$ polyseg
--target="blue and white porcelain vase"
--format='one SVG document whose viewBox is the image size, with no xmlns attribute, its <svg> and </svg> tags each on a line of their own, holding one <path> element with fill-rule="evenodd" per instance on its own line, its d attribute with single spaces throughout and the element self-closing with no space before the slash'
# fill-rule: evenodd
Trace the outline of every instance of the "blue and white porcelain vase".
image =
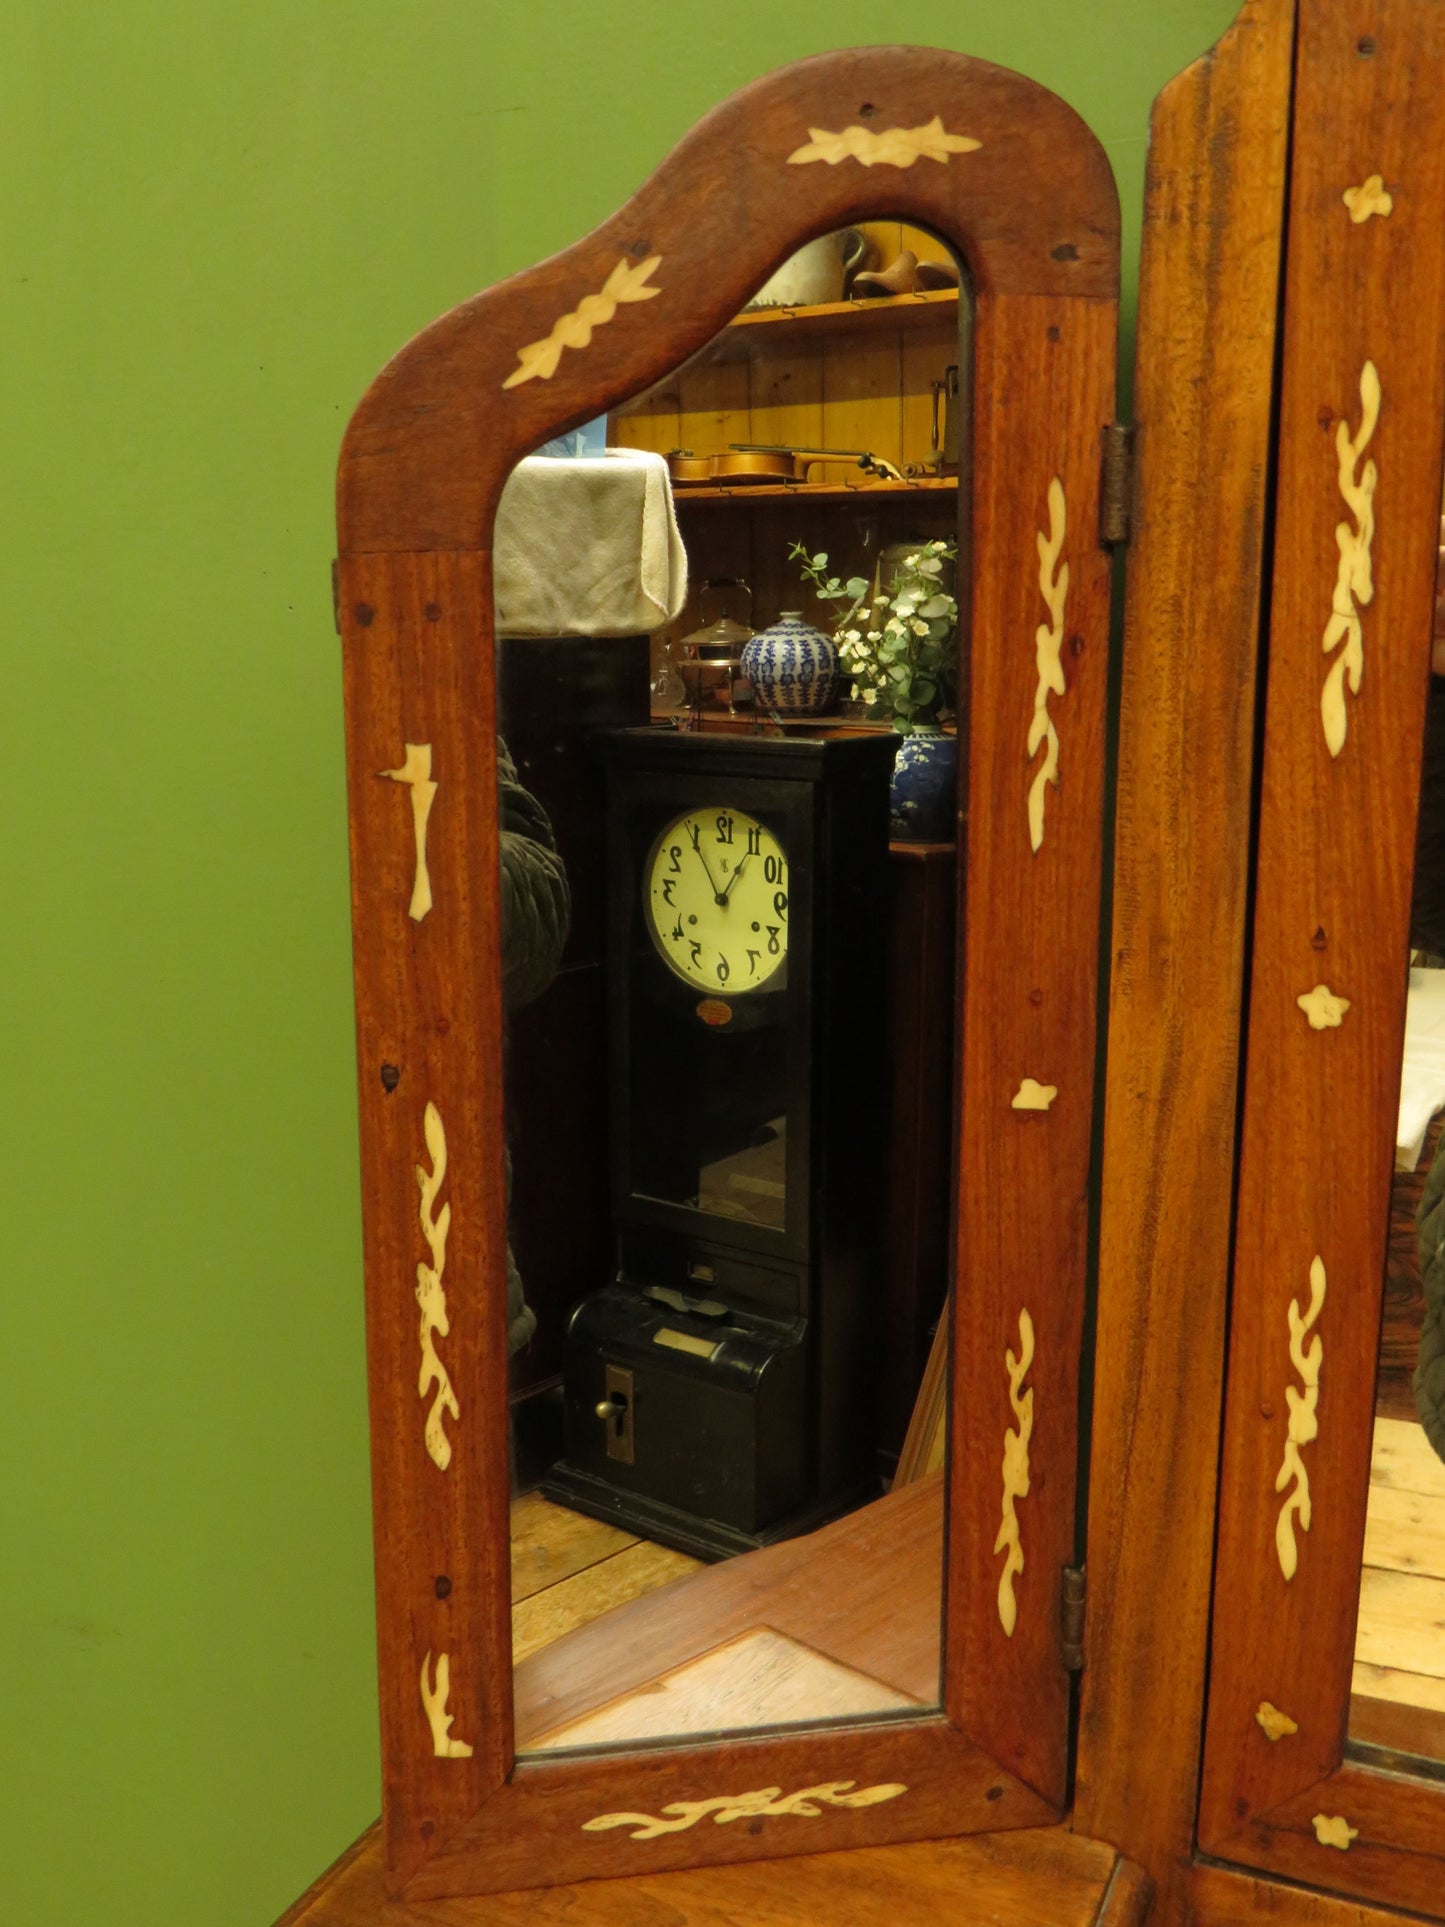
<svg viewBox="0 0 1445 1927">
<path fill-rule="evenodd" d="M 956 833 L 958 766 L 958 737 L 934 730 L 917 729 L 904 736 L 896 757 L 890 788 L 890 836 L 899 841 L 952 841 Z"/>
<path fill-rule="evenodd" d="M 814 714 L 826 709 L 833 696 L 837 678 L 838 654 L 834 644 L 823 634 L 803 621 L 799 612 L 784 612 L 774 624 L 756 634 L 745 646 L 741 659 L 744 672 L 752 682 L 758 703 L 780 715 Z"/>
</svg>

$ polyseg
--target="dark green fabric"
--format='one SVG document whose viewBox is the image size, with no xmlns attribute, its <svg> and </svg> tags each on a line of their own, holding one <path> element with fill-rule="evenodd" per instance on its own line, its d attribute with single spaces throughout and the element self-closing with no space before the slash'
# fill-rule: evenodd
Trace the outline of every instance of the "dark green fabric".
<svg viewBox="0 0 1445 1927">
<path fill-rule="evenodd" d="M 499 737 L 497 744 L 500 809 L 501 886 L 501 938 L 504 1008 L 508 1015 L 538 998 L 556 976 L 569 928 L 570 896 L 566 873 L 549 819 L 540 803 L 522 784 L 506 746 Z M 535 1315 L 525 1303 L 523 1284 L 507 1240 L 507 1304 L 509 1356 L 527 1344 L 536 1329 Z M 510 1212 L 512 1180 L 511 1155 L 506 1150 L 506 1201 Z"/>
<path fill-rule="evenodd" d="M 1411 945 L 1438 957 L 1445 954 L 1445 677 L 1431 676 L 1428 698 L 1411 915 Z M 1421 1196 L 1416 1218 L 1419 1257 L 1426 1301 L 1426 1315 L 1413 1385 L 1421 1422 L 1437 1454 L 1445 1460 L 1445 1137 L 1443 1133 Z"/>
<path fill-rule="evenodd" d="M 1426 1306 L 1414 1388 L 1421 1423 L 1436 1453 L 1445 1460 L 1445 1134 L 1443 1134 L 1420 1199 L 1416 1217 L 1419 1255 Z"/>
</svg>

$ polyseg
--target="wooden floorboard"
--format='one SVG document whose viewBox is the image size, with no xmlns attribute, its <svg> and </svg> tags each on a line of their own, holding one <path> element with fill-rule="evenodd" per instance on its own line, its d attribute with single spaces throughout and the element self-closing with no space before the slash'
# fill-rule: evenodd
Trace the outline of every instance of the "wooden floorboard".
<svg viewBox="0 0 1445 1927">
<path fill-rule="evenodd" d="M 533 1491 L 513 1500 L 511 1508 L 511 1595 L 514 1605 L 637 1543 L 638 1536 L 554 1504 Z"/>
<path fill-rule="evenodd" d="M 557 1640 L 644 1595 L 699 1570 L 700 1562 L 678 1552 L 644 1541 L 638 1541 L 514 1605 L 513 1612 L 513 1657 L 516 1664 Z"/>
<path fill-rule="evenodd" d="M 1351 1738 L 1427 1757 L 1439 1757 L 1445 1730 L 1445 1469 L 1417 1421 L 1376 1417 L 1352 1685 Z"/>
</svg>

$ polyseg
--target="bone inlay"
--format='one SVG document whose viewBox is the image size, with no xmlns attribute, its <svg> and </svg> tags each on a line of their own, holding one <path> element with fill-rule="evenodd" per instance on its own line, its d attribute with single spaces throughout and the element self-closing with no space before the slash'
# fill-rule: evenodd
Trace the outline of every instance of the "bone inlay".
<svg viewBox="0 0 1445 1927">
<path fill-rule="evenodd" d="M 1339 1027 L 1351 1006 L 1350 1001 L 1331 992 L 1327 985 L 1317 984 L 1309 993 L 1299 996 L 1296 1000 L 1298 1006 L 1306 1015 L 1310 1028 L 1316 1030 Z"/>
<path fill-rule="evenodd" d="M 1018 1616 L 1013 1582 L 1025 1565 L 1015 1501 L 1029 1493 L 1029 1448 L 1033 1420 L 1034 1390 L 1021 1390 L 1034 1356 L 1034 1326 L 1026 1307 L 1019 1314 L 1020 1350 L 1017 1359 L 1010 1348 L 1004 1354 L 1009 1381 L 1009 1397 L 1018 1425 L 1006 1430 L 1002 1466 L 1003 1490 L 1002 1518 L 993 1551 L 1007 1554 L 998 1587 L 998 1610 L 1002 1628 L 1011 1639 Z"/>
<path fill-rule="evenodd" d="M 1066 531 L 1066 505 L 1062 481 L 1056 476 L 1051 480 L 1047 494 L 1050 528 L 1047 536 L 1040 530 L 1036 536 L 1039 561 L 1039 589 L 1050 618 L 1036 629 L 1036 665 L 1038 681 L 1027 741 L 1027 755 L 1031 760 L 1042 744 L 1046 752 L 1029 788 L 1027 809 L 1031 847 L 1036 854 L 1044 841 L 1045 785 L 1058 786 L 1059 738 L 1047 706 L 1050 695 L 1063 696 L 1066 687 L 1062 659 L 1065 605 L 1069 582 L 1069 565 L 1059 562 Z"/>
<path fill-rule="evenodd" d="M 1340 1815 L 1328 1816 L 1321 1813 L 1313 1816 L 1312 1823 L 1319 1843 L 1347 1852 L 1352 1841 L 1358 1837 L 1359 1830 L 1349 1825 L 1345 1817 Z"/>
<path fill-rule="evenodd" d="M 1045 1111 L 1050 1108 L 1058 1093 L 1058 1088 L 1052 1085 L 1045 1085 L 1030 1077 L 1025 1077 L 1011 1100 L 1011 1108 L 1028 1111 Z"/>
<path fill-rule="evenodd" d="M 635 1828 L 629 1838 L 639 1842 L 686 1830 L 710 1816 L 720 1825 L 744 1819 L 784 1816 L 817 1817 L 825 1807 L 865 1808 L 895 1799 L 908 1791 L 906 1784 L 890 1783 L 858 1788 L 852 1780 L 815 1785 L 785 1796 L 779 1787 L 770 1787 L 738 1795 L 691 1801 L 678 1801 L 664 1805 L 660 1818 L 638 1812 L 609 1812 L 583 1823 L 584 1831 L 598 1832 L 626 1826 Z"/>
<path fill-rule="evenodd" d="M 450 1689 L 449 1670 L 449 1655 L 444 1652 L 437 1657 L 434 1685 L 431 1680 L 432 1654 L 429 1649 L 424 1660 L 420 1676 L 420 1689 L 422 1701 L 431 1730 L 435 1756 L 439 1758 L 470 1758 L 474 1752 L 471 1745 L 449 1735 L 454 1716 L 445 1711 Z"/>
<path fill-rule="evenodd" d="M 1267 1701 L 1260 1704 L 1254 1717 L 1271 1742 L 1278 1742 L 1281 1738 L 1295 1735 L 1299 1730 L 1297 1722 Z"/>
<path fill-rule="evenodd" d="M 660 288 L 645 285 L 659 265 L 662 257 L 655 254 L 634 265 L 625 258 L 619 260 L 599 293 L 585 296 L 574 309 L 557 318 L 548 337 L 528 344 L 517 351 L 519 365 L 502 384 L 506 390 L 533 379 L 550 379 L 555 373 L 565 348 L 581 351 L 589 345 L 594 330 L 613 321 L 619 305 L 650 300 L 663 292 Z"/>
<path fill-rule="evenodd" d="M 856 123 L 837 133 L 809 127 L 809 142 L 788 155 L 789 164 L 821 162 L 834 165 L 850 157 L 865 167 L 884 164 L 906 169 L 921 157 L 945 163 L 952 153 L 964 154 L 978 150 L 981 144 L 977 139 L 945 132 L 939 114 L 930 121 L 911 128 L 897 128 L 877 132 Z"/>
<path fill-rule="evenodd" d="M 1351 694 L 1359 694 L 1363 665 L 1363 635 L 1359 607 L 1369 604 L 1373 596 L 1371 552 L 1374 530 L 1373 504 L 1378 473 L 1374 461 L 1368 459 L 1357 477 L 1356 466 L 1372 438 L 1379 417 L 1381 386 L 1374 362 L 1367 359 L 1360 375 L 1361 426 L 1352 438 L 1346 420 L 1338 422 L 1335 439 L 1339 490 L 1354 521 L 1337 523 L 1335 537 L 1339 552 L 1337 579 L 1321 647 L 1327 656 L 1338 648 L 1321 693 L 1321 716 L 1330 757 L 1338 757 L 1347 737 L 1347 715 L 1344 685 L 1347 677 Z"/>
<path fill-rule="evenodd" d="M 1323 1347 L 1321 1336 L 1316 1332 L 1307 1346 L 1303 1343 L 1318 1319 L 1326 1296 L 1326 1272 L 1318 1254 L 1310 1265 L 1310 1298 L 1307 1310 L 1301 1314 L 1298 1298 L 1292 1298 L 1289 1306 L 1290 1360 L 1305 1389 L 1286 1386 L 1285 1393 L 1288 1409 L 1288 1433 L 1282 1462 L 1275 1483 L 1276 1493 L 1289 1492 L 1278 1514 L 1275 1538 L 1280 1567 L 1286 1580 L 1292 1580 L 1298 1565 L 1298 1551 L 1293 1522 L 1297 1513 L 1300 1531 L 1308 1532 L 1311 1521 L 1310 1479 L 1300 1451 L 1318 1436 L 1317 1408 Z"/>
<path fill-rule="evenodd" d="M 447 1372 L 436 1351 L 434 1338 L 449 1336 L 447 1305 L 442 1283 L 450 1218 L 450 1203 L 435 1212 L 435 1204 L 446 1175 L 447 1152 L 444 1128 L 436 1106 L 428 1101 L 424 1115 L 424 1133 L 433 1168 L 429 1174 L 421 1165 L 414 1167 L 420 1192 L 419 1214 L 422 1231 L 431 1252 L 432 1263 L 417 1265 L 416 1299 L 420 1310 L 421 1363 L 418 1380 L 418 1394 L 424 1398 L 434 1381 L 438 1388 L 424 1427 L 425 1449 L 439 1468 L 446 1471 L 453 1451 L 445 1430 L 444 1415 L 460 1420 L 459 1404 Z"/>
<path fill-rule="evenodd" d="M 1351 222 L 1357 225 L 1364 223 L 1375 214 L 1387 219 L 1393 208 L 1393 198 L 1384 188 L 1382 176 L 1377 172 L 1366 178 L 1360 186 L 1346 189 L 1342 195 L 1342 199 L 1349 212 Z"/>
<path fill-rule="evenodd" d="M 401 768 L 380 772 L 390 780 L 410 785 L 415 837 L 415 876 L 408 914 L 419 923 L 434 905 L 428 869 L 426 848 L 428 820 L 438 785 L 431 777 L 432 753 L 430 744 L 408 744 L 406 748 L 406 760 Z"/>
</svg>

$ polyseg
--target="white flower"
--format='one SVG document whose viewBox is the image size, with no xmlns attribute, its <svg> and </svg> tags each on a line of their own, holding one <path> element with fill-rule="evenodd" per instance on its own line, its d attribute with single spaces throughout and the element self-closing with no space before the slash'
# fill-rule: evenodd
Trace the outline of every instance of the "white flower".
<svg viewBox="0 0 1445 1927">
<path fill-rule="evenodd" d="M 870 705 L 876 702 L 879 693 L 876 688 L 870 687 L 865 690 L 862 698 L 865 703 Z"/>
<path fill-rule="evenodd" d="M 929 625 L 927 621 L 915 618 L 911 625 L 913 632 L 916 636 L 925 637 L 929 635 Z"/>
<path fill-rule="evenodd" d="M 871 643 L 878 643 L 882 638 L 882 631 L 874 629 L 868 631 L 867 640 Z"/>
</svg>

